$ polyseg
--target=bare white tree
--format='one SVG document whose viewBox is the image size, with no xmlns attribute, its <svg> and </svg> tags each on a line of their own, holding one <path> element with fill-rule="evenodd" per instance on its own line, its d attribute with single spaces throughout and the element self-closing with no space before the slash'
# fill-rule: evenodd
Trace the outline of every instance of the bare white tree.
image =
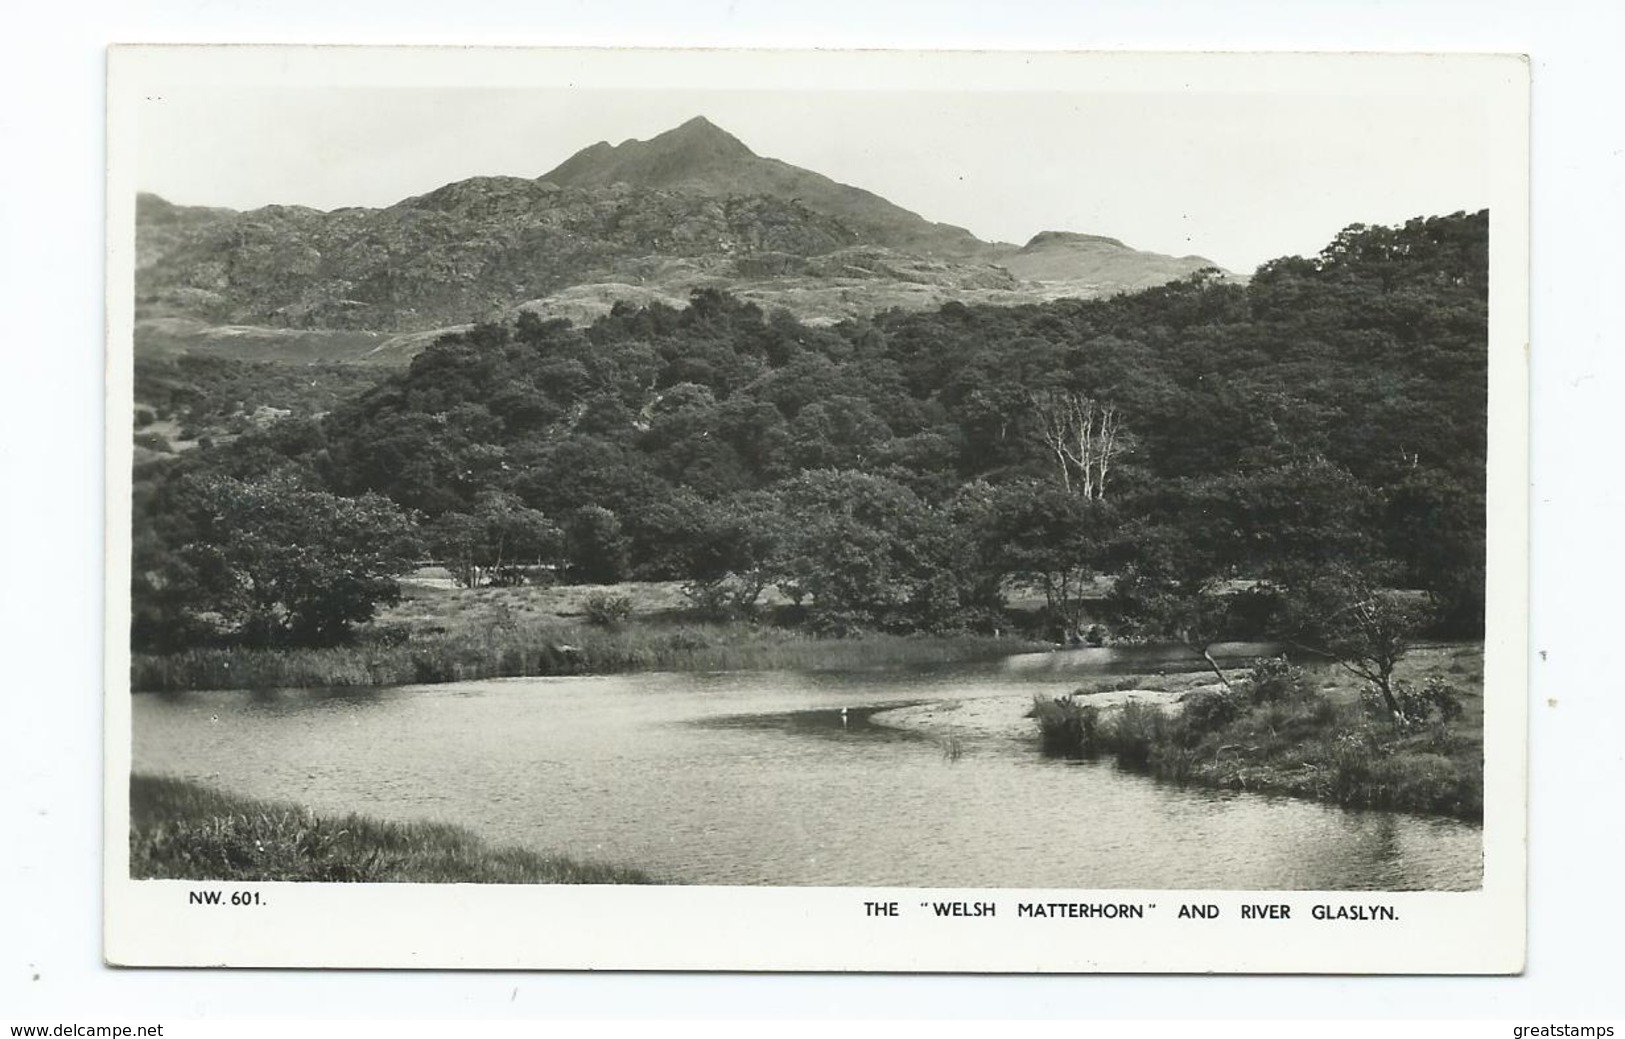
<svg viewBox="0 0 1625 1039">
<path fill-rule="evenodd" d="M 1124 450 L 1121 419 L 1116 406 L 1073 391 L 1050 389 L 1028 394 L 1037 420 L 1039 437 L 1055 457 L 1063 485 L 1068 491 L 1076 490 L 1084 499 L 1101 500 L 1105 498 L 1107 480 L 1115 460 Z"/>
</svg>

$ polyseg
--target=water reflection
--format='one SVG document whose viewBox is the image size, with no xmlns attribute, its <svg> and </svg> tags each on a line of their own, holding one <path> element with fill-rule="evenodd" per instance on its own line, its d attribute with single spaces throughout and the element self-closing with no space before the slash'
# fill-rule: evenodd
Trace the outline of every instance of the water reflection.
<svg viewBox="0 0 1625 1039">
<path fill-rule="evenodd" d="M 847 739 L 856 738 L 889 741 L 929 739 L 925 735 L 911 730 L 877 724 L 872 718 L 878 713 L 931 701 L 903 701 L 859 706 L 848 706 L 779 713 L 757 713 L 717 716 L 694 720 L 688 724 L 709 728 L 762 730 L 778 732 L 786 735 L 827 739 Z"/>
</svg>

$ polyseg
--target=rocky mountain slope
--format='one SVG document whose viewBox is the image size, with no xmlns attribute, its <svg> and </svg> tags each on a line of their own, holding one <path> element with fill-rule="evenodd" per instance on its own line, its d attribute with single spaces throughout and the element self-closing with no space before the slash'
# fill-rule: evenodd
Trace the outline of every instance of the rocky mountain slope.
<svg viewBox="0 0 1625 1039">
<path fill-rule="evenodd" d="M 784 307 L 804 320 L 833 321 L 897 306 L 916 310 L 950 301 L 1020 303 L 1064 296 L 1095 296 L 1160 284 L 1213 264 L 1200 257 L 1171 257 L 1134 250 L 1112 239 L 1046 231 L 1023 247 L 981 241 L 962 228 L 931 222 L 874 194 L 751 151 L 744 143 L 700 117 L 652 139 L 590 146 L 540 178 L 482 177 L 459 181 L 382 209 L 348 208 L 325 212 L 299 206 L 269 206 L 247 212 L 177 205 L 151 194 L 137 199 L 137 346 L 206 351 L 229 337 L 234 354 L 254 342 L 273 354 L 280 337 L 244 335 L 243 328 L 301 329 L 302 358 L 328 333 L 416 333 L 506 314 L 521 307 L 583 323 L 606 311 L 618 300 L 683 302 L 695 288 L 720 287 L 767 307 Z M 352 357 L 358 340 L 349 334 L 333 337 Z"/>
<path fill-rule="evenodd" d="M 581 151 L 542 178 L 565 187 L 600 188 L 620 183 L 721 197 L 759 195 L 797 201 L 812 211 L 838 219 L 860 242 L 939 259 L 977 260 L 986 245 L 965 229 L 929 221 L 870 192 L 772 158 L 759 157 L 735 137 L 699 116 L 646 142 L 632 140 L 615 147 L 603 141 Z"/>
</svg>

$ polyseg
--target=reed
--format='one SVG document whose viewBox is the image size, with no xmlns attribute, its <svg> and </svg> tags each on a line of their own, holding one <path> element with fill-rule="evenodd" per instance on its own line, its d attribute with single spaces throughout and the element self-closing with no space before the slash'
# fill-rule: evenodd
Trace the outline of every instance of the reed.
<svg viewBox="0 0 1625 1039">
<path fill-rule="evenodd" d="M 435 683 L 503 677 L 557 676 L 654 671 L 855 670 L 994 659 L 1029 647 L 1023 642 L 979 636 L 906 636 L 872 633 L 850 638 L 823 638 L 798 630 L 738 623 L 680 624 L 631 623 L 613 628 L 563 621 L 519 622 L 497 629 L 422 633 L 395 642 L 363 641 L 351 646 L 317 649 L 202 648 L 164 655 L 137 654 L 132 660 L 131 682 L 134 692 L 159 692 L 214 689 L 368 686 Z"/>
<path fill-rule="evenodd" d="M 1098 724 L 1099 712 L 1097 708 L 1081 704 L 1071 694 L 1054 698 L 1035 695 L 1032 708 L 1028 715 L 1036 721 L 1040 732 L 1041 747 L 1047 755 L 1071 758 L 1086 757 L 1098 752 Z"/>
<path fill-rule="evenodd" d="M 357 815 L 323 817 L 300 806 L 236 797 L 186 780 L 137 774 L 131 778 L 130 817 L 130 872 L 133 879 L 350 882 L 615 884 L 655 882 L 640 870 L 594 863 L 512 847 L 493 847 L 461 827 L 432 823 L 392 823 Z"/>
</svg>

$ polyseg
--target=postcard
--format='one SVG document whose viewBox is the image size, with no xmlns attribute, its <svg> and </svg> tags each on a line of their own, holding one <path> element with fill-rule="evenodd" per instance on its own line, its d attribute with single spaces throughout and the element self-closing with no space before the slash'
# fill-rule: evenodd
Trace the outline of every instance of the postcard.
<svg viewBox="0 0 1625 1039">
<path fill-rule="evenodd" d="M 1518 973 L 1525 953 L 1529 69 L 1521 55 L 686 51 L 141 45 L 111 48 L 108 67 L 108 554 L 105 957 L 118 965 L 779 971 Z"/>
</svg>

